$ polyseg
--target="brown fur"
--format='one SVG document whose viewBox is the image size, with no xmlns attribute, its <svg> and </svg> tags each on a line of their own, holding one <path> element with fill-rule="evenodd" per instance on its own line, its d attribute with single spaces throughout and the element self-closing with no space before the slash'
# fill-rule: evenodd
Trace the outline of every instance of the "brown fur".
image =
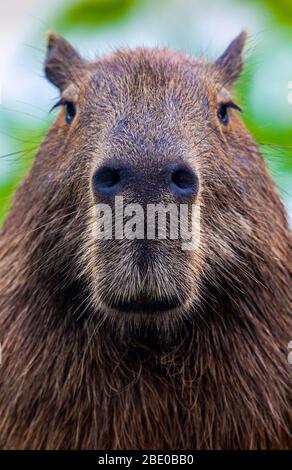
<svg viewBox="0 0 292 470">
<path fill-rule="evenodd" d="M 88 64 L 61 38 L 51 33 L 46 75 L 63 91 L 73 83 L 77 92 L 78 114 L 71 125 L 66 124 L 62 110 L 46 136 L 30 173 L 17 191 L 13 206 L 0 235 L 0 339 L 3 349 L 0 382 L 0 447 L 7 449 L 283 449 L 291 447 L 291 395 L 286 346 L 291 338 L 291 236 L 283 207 L 257 147 L 235 111 L 231 110 L 229 126 L 221 126 L 216 115 L 218 101 L 240 72 L 244 34 L 238 37 L 216 63 L 197 61 L 182 54 L 158 49 L 123 50 Z M 194 253 L 182 253 L 177 244 L 169 241 L 155 245 L 149 253 L 148 270 L 140 269 L 132 243 L 96 242 L 93 236 L 94 218 L 90 176 L 97 164 L 112 155 L 123 154 L 134 164 L 144 166 L 151 194 L 151 169 L 158 170 L 163 158 L 171 158 L 179 153 L 191 162 L 199 175 L 200 187 L 197 203 L 201 209 L 201 243 Z M 142 287 L 154 297 L 176 294 L 185 300 L 184 307 L 173 314 L 119 315 L 106 309 L 105 301 L 114 297 L 127 298 L 137 295 Z"/>
</svg>

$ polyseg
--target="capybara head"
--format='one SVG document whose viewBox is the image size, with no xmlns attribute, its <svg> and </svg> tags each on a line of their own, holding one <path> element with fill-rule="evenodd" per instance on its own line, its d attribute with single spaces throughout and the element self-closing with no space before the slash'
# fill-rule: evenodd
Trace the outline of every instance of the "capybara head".
<svg viewBox="0 0 292 470">
<path fill-rule="evenodd" d="M 159 49 L 122 50 L 88 63 L 61 37 L 51 32 L 45 68 L 46 77 L 60 89 L 61 99 L 57 104 L 61 109 L 40 150 L 29 180 L 38 199 L 38 220 L 40 226 L 47 223 L 48 212 L 55 215 L 63 213 L 43 243 L 54 246 L 54 267 L 74 284 L 84 281 L 88 292 L 83 302 L 98 312 L 100 319 L 109 318 L 117 322 L 164 324 L 194 315 L 209 283 L 224 285 L 224 279 L 232 276 L 241 281 L 244 273 L 250 275 L 245 253 L 255 253 L 259 233 L 263 230 L 262 221 L 272 222 L 264 217 L 259 224 L 257 212 L 269 210 L 265 192 L 267 174 L 262 159 L 239 116 L 240 109 L 231 93 L 231 87 L 243 67 L 241 55 L 246 35 L 242 32 L 216 61 L 195 60 L 182 53 Z M 113 238 L 103 239 L 95 234 L 101 216 L 96 208 L 105 205 L 111 208 L 114 216 L 117 211 L 116 201 L 122 201 L 124 205 L 140 204 L 144 209 L 154 204 L 192 207 L 187 219 L 195 229 L 191 249 L 182 250 L 182 234 L 172 237 L 147 239 L 146 226 L 142 237 L 125 238 L 114 236 L 118 218 L 112 223 Z"/>
<path fill-rule="evenodd" d="M 0 234 L 0 341 L 3 346 L 3 362 L 0 375 L 0 448 L 13 449 L 291 449 L 291 391 L 287 350 L 291 332 L 291 234 L 283 206 L 257 146 L 241 121 L 239 108 L 231 88 L 241 69 L 245 33 L 240 34 L 216 61 L 195 60 L 181 53 L 160 49 L 122 50 L 88 63 L 63 39 L 52 32 L 45 67 L 46 75 L 60 90 L 60 112 L 41 146 L 31 171 L 17 190 L 11 210 Z M 173 222 L 175 212 L 180 223 L 178 228 Z"/>
</svg>

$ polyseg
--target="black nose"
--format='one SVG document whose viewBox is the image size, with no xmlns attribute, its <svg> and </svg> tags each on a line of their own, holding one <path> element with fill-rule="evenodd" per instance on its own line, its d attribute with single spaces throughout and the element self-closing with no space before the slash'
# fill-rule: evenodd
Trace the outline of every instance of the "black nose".
<svg viewBox="0 0 292 470">
<path fill-rule="evenodd" d="M 109 197 L 119 195 L 125 186 L 133 190 L 137 189 L 139 190 L 143 189 L 143 193 L 153 191 L 154 186 L 162 191 L 170 190 L 172 194 L 178 198 L 190 198 L 197 194 L 198 187 L 198 179 L 196 174 L 187 164 L 169 164 L 162 168 L 156 168 L 153 172 L 147 171 L 144 176 L 139 169 L 128 167 L 119 167 L 115 165 L 111 166 L 103 166 L 96 170 L 93 176 L 93 187 L 94 193 L 98 196 L 104 196 Z"/>
<path fill-rule="evenodd" d="M 109 196 L 118 194 L 119 190 L 121 186 L 121 170 L 116 168 L 106 167 L 107 166 L 99 168 L 101 169 L 96 170 L 93 176 L 93 188 L 96 193 L 102 195 L 107 195 Z"/>
<path fill-rule="evenodd" d="M 183 197 L 191 197 L 197 193 L 198 187 L 198 179 L 196 174 L 189 166 L 185 165 L 174 166 L 174 167 L 170 168 L 169 174 L 170 178 L 170 187 L 173 193 L 178 196 Z"/>
</svg>

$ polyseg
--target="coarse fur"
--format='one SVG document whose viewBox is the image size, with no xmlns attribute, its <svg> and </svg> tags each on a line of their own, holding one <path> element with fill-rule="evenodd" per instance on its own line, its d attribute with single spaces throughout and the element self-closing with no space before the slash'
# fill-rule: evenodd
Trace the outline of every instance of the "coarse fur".
<svg viewBox="0 0 292 470">
<path fill-rule="evenodd" d="M 222 125 L 217 118 L 218 103 L 231 95 L 231 85 L 242 69 L 241 54 L 245 39 L 244 33 L 237 37 L 221 57 L 213 63 L 191 58 L 184 54 L 163 49 L 120 50 L 103 58 L 86 63 L 64 39 L 51 32 L 45 71 L 48 78 L 77 104 L 77 114 L 71 125 L 65 122 L 65 109 L 61 110 L 42 144 L 30 173 L 17 190 L 12 207 L 0 235 L 0 340 L 2 347 L 2 364 L 0 370 L 0 448 L 7 449 L 286 449 L 291 447 L 291 393 L 287 348 L 291 335 L 291 295 L 292 254 L 291 235 L 283 206 L 257 147 L 235 110 L 231 108 L 229 125 Z M 177 242 L 170 240 L 142 244 L 127 240 L 97 241 L 94 236 L 95 216 L 91 178 L 96 166 L 121 157 L 141 171 L 141 182 L 132 194 L 124 194 L 128 203 L 137 200 L 169 202 L 171 195 L 158 189 L 157 176 L 165 161 L 180 159 L 192 165 L 199 177 L 199 191 L 194 201 L 200 209 L 200 243 L 193 252 L 183 252 Z M 134 314 L 119 312 L 110 307 L 114 302 L 136 299 L 142 293 L 156 299 L 176 297 L 181 305 L 173 311 Z"/>
</svg>

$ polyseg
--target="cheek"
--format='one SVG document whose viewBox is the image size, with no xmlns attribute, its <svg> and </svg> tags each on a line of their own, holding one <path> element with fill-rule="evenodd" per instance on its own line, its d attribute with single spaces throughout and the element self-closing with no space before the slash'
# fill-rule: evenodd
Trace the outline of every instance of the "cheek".
<svg viewBox="0 0 292 470">
<path fill-rule="evenodd" d="M 202 212 L 204 209 L 202 202 L 202 191 L 200 186 L 196 202 L 192 205 L 191 216 L 189 220 L 188 232 L 189 240 L 183 240 L 181 244 L 181 248 L 186 258 L 190 272 L 193 277 L 196 284 L 202 273 L 203 266 L 204 262 L 205 250 L 206 252 L 207 241 L 204 235 L 204 230 L 202 216 Z"/>
</svg>

